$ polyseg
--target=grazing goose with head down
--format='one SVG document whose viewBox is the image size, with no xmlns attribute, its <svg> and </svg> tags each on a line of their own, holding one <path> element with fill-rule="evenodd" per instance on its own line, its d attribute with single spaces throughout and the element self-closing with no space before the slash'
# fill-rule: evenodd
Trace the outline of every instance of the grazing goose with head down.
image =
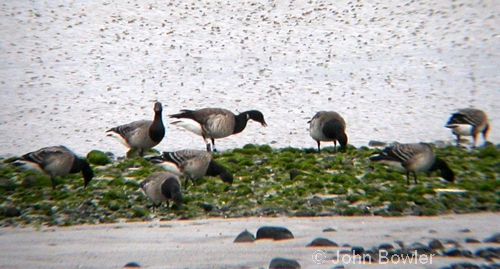
<svg viewBox="0 0 500 269">
<path fill-rule="evenodd" d="M 236 115 L 228 110 L 219 108 L 203 108 L 205 109 L 193 110 L 181 110 L 181 113 L 170 115 L 171 118 L 177 118 L 182 120 L 172 122 L 172 124 L 180 126 L 198 135 L 202 136 L 206 144 L 207 151 L 211 151 L 210 143 L 207 139 L 211 139 L 212 145 L 212 151 L 217 151 L 215 147 L 215 139 L 222 138 L 242 132 L 244 130 L 249 119 L 256 121 L 262 124 L 262 126 L 267 126 L 263 115 L 260 111 L 254 110 L 246 111 Z"/>
<path fill-rule="evenodd" d="M 424 172 L 429 172 L 437 170 L 441 170 L 441 175 L 446 181 L 454 182 L 454 174 L 445 161 L 435 156 L 435 154 L 430 145 L 426 143 L 414 143 L 412 144 L 397 144 L 387 147 L 378 155 L 370 158 L 371 161 L 380 162 L 406 171 L 407 175 L 407 184 L 410 184 L 409 174 L 413 174 L 415 185 L 417 182 L 417 173 Z"/>
<path fill-rule="evenodd" d="M 170 206 L 168 201 L 173 200 L 179 210 L 182 208 L 183 199 L 180 188 L 180 184 L 179 180 L 177 176 L 169 172 L 157 172 L 150 175 L 144 180 L 140 183 L 140 187 L 152 202 L 153 204 L 153 209 L 160 206 L 162 202 L 166 202 L 168 207 Z"/>
<path fill-rule="evenodd" d="M 456 145 L 459 146 L 460 136 L 473 136 L 473 149 L 476 145 L 477 137 L 478 133 L 482 133 L 483 139 L 486 143 L 487 136 L 489 129 L 489 124 L 487 116 L 484 111 L 478 109 L 470 108 L 461 109 L 457 112 L 452 114 L 450 118 L 445 127 L 450 128 L 453 134 L 455 134 L 457 139 Z"/>
<path fill-rule="evenodd" d="M 313 139 L 317 141 L 318 153 L 320 152 L 320 141 L 334 141 L 335 151 L 336 153 L 337 140 L 341 146 L 341 150 L 345 150 L 348 142 L 348 138 L 345 132 L 346 126 L 345 120 L 337 112 L 331 111 L 318 111 L 315 115 L 308 123 L 310 123 L 310 134 Z"/>
<path fill-rule="evenodd" d="M 195 179 L 205 176 L 220 176 L 223 182 L 230 184 L 233 182 L 233 176 L 221 165 L 214 161 L 210 153 L 204 151 L 188 149 L 172 152 L 165 152 L 160 156 L 156 156 L 148 158 L 152 163 L 162 165 L 165 169 L 177 174 L 185 176 L 185 187 L 186 189 L 188 180 L 191 180 L 195 184 Z"/>
<path fill-rule="evenodd" d="M 41 171 L 51 176 L 52 186 L 54 190 L 56 186 L 55 178 L 59 176 L 62 177 L 68 174 L 82 173 L 84 181 L 84 188 L 86 188 L 89 182 L 90 182 L 94 175 L 93 171 L 89 164 L 86 160 L 75 155 L 74 153 L 64 146 L 54 146 L 52 147 L 47 147 L 25 154 L 18 160 L 13 163 L 13 165 L 26 169 Z"/>
<path fill-rule="evenodd" d="M 145 120 L 135 121 L 128 124 L 117 126 L 106 131 L 108 135 L 119 139 L 120 142 L 131 149 L 139 150 L 139 155 L 143 156 L 145 150 L 153 148 L 161 142 L 165 135 L 165 128 L 162 119 L 162 105 L 159 101 L 154 104 L 154 111 L 155 113 L 153 121 L 149 120 Z"/>
</svg>

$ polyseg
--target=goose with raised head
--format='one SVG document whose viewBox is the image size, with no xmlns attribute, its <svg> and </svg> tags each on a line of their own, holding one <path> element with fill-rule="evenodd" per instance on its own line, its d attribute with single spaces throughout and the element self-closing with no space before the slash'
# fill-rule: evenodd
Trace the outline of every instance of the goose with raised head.
<svg viewBox="0 0 500 269">
<path fill-rule="evenodd" d="M 86 188 L 89 182 L 90 182 L 94 175 L 93 171 L 88 162 L 84 159 L 79 157 L 66 147 L 64 146 L 55 146 L 51 147 L 45 147 L 35 151 L 23 155 L 20 159 L 13 162 L 13 165 L 24 169 L 35 170 L 48 174 L 51 178 L 53 190 L 56 186 L 55 177 L 63 177 L 69 174 L 82 173 L 84 181 L 84 188 Z"/>
<path fill-rule="evenodd" d="M 157 164 L 169 171 L 185 177 L 185 188 L 189 179 L 195 184 L 195 179 L 201 178 L 205 176 L 219 176 L 224 183 L 232 184 L 233 180 L 232 174 L 228 172 L 226 168 L 216 162 L 210 153 L 200 150 L 186 149 L 173 152 L 165 152 L 160 156 L 149 157 L 148 160 L 153 163 Z"/>
<path fill-rule="evenodd" d="M 460 109 L 452 115 L 445 126 L 446 127 L 451 129 L 452 133 L 456 135 L 456 144 L 458 148 L 461 136 L 473 136 L 473 148 L 476 147 L 477 137 L 478 133 L 482 133 L 482 136 L 485 143 L 486 144 L 487 135 L 489 131 L 489 124 L 487 116 L 485 112 L 481 110 L 472 108 L 468 108 L 464 109 Z"/>
<path fill-rule="evenodd" d="M 308 123 L 310 124 L 310 136 L 317 142 L 318 152 L 320 154 L 320 147 L 321 141 L 333 141 L 335 147 L 334 149 L 336 153 L 337 140 L 340 145 L 342 150 L 345 150 L 348 142 L 348 138 L 346 132 L 346 125 L 345 121 L 342 116 L 338 113 L 333 111 L 318 111 L 314 116 Z"/>
<path fill-rule="evenodd" d="M 180 184 L 178 177 L 174 174 L 169 172 L 157 172 L 150 175 L 139 184 L 141 188 L 153 204 L 153 209 L 159 207 L 162 202 L 166 202 L 168 207 L 170 206 L 169 201 L 173 201 L 179 210 L 182 208 L 183 199 L 181 191 Z"/>
<path fill-rule="evenodd" d="M 251 110 L 243 112 L 237 115 L 228 110 L 220 108 L 204 108 L 197 110 L 181 110 L 181 113 L 170 115 L 171 118 L 176 118 L 181 120 L 172 122 L 173 125 L 179 126 L 202 137 L 206 145 L 207 151 L 217 151 L 215 147 L 215 139 L 222 138 L 242 132 L 246 127 L 248 120 L 253 120 L 260 123 L 263 127 L 267 126 L 262 113 L 256 110 Z M 211 141 L 211 146 L 210 143 L 209 138 Z"/>
<path fill-rule="evenodd" d="M 446 181 L 454 182 L 454 174 L 445 161 L 437 157 L 429 144 L 425 143 L 412 143 L 410 144 L 395 144 L 384 149 L 377 155 L 370 158 L 371 161 L 383 163 L 406 171 L 407 183 L 410 184 L 410 173 L 413 174 L 415 185 L 417 182 L 417 174 L 421 172 L 429 172 L 439 170 L 441 171 L 441 175 Z"/>
<path fill-rule="evenodd" d="M 140 157 L 144 155 L 144 151 L 153 148 L 161 142 L 165 135 L 165 129 L 162 118 L 162 105 L 159 101 L 154 104 L 154 120 L 141 120 L 118 126 L 107 130 L 108 135 L 116 138 L 123 144 L 129 148 L 140 151 L 139 152 Z"/>
</svg>

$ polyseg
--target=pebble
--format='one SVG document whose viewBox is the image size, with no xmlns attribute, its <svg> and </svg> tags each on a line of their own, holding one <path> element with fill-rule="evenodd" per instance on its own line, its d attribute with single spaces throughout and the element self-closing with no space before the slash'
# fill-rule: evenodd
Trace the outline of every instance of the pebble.
<svg viewBox="0 0 500 269">
<path fill-rule="evenodd" d="M 270 226 L 264 226 L 260 228 L 259 228 L 257 232 L 257 239 L 272 239 L 276 240 L 293 239 L 294 237 L 292 233 L 288 229 L 284 227 Z"/>
<path fill-rule="evenodd" d="M 139 264 L 135 262 L 130 262 L 126 264 L 123 268 L 125 269 L 140 268 L 141 268 Z"/>
<path fill-rule="evenodd" d="M 308 247 L 338 247 L 338 244 L 326 238 L 315 238 L 311 243 L 306 246 Z"/>
<path fill-rule="evenodd" d="M 380 250 L 393 250 L 394 248 L 395 247 L 391 244 L 387 243 L 383 243 L 379 245 L 378 248 Z"/>
<path fill-rule="evenodd" d="M 436 250 L 437 249 L 444 249 L 444 247 L 442 243 L 438 240 L 437 239 L 433 239 L 433 240 L 429 242 L 429 248 Z"/>
<path fill-rule="evenodd" d="M 292 259 L 281 258 L 277 257 L 279 258 L 275 258 L 270 262 L 269 269 L 299 269 L 302 267 L 301 266 L 297 261 Z"/>
<path fill-rule="evenodd" d="M 489 237 L 484 240 L 485 243 L 495 243 L 500 244 L 500 233 L 497 233 Z"/>
<path fill-rule="evenodd" d="M 235 238 L 234 243 L 251 243 L 255 241 L 255 236 L 247 230 L 246 230 L 242 232 Z"/>
<path fill-rule="evenodd" d="M 365 250 L 363 247 L 359 246 L 353 246 L 351 249 L 351 253 L 355 255 L 364 255 L 362 254 L 366 251 Z"/>
<path fill-rule="evenodd" d="M 476 244 L 481 243 L 480 240 L 473 238 L 466 238 L 465 241 L 465 243 L 472 244 Z"/>
</svg>

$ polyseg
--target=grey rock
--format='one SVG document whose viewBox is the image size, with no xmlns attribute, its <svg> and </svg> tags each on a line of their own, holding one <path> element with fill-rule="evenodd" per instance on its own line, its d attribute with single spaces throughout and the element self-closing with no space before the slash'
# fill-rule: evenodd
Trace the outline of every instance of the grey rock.
<svg viewBox="0 0 500 269">
<path fill-rule="evenodd" d="M 283 258 L 277 257 L 279 258 L 275 258 L 270 262 L 269 269 L 300 269 L 301 267 L 299 263 L 296 260 Z"/>
<path fill-rule="evenodd" d="M 308 247 L 338 247 L 338 244 L 326 238 L 315 238 L 311 243 L 306 246 Z"/>
<path fill-rule="evenodd" d="M 444 249 L 444 247 L 442 243 L 438 240 L 437 239 L 433 239 L 433 240 L 429 242 L 429 248 L 436 250 L 437 249 Z"/>
<path fill-rule="evenodd" d="M 234 243 L 251 243 L 255 241 L 255 236 L 247 230 L 246 230 L 242 232 L 235 238 Z"/>
<path fill-rule="evenodd" d="M 500 244 L 500 233 L 497 233 L 489 237 L 484 240 L 485 243 L 495 243 Z"/>
<path fill-rule="evenodd" d="M 272 239 L 276 240 L 293 239 L 294 237 L 292 233 L 287 228 L 274 226 L 264 226 L 260 228 L 259 228 L 257 232 L 257 239 Z"/>
</svg>

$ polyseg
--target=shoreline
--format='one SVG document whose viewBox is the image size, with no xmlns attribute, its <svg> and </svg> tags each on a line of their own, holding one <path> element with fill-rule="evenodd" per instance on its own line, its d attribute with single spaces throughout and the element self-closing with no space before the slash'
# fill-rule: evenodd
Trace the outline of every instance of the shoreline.
<svg viewBox="0 0 500 269">
<path fill-rule="evenodd" d="M 264 218 L 254 217 L 247 218 L 162 221 L 155 220 L 140 222 L 74 226 L 70 227 L 45 227 L 38 230 L 31 228 L 0 228 L 0 233 L 3 243 L 0 249 L 3 253 L 0 263 L 3 268 L 26 268 L 36 266 L 40 268 L 120 268 L 129 262 L 135 261 L 144 268 L 267 268 L 272 258 L 283 257 L 297 260 L 303 268 L 331 268 L 335 265 L 333 259 L 337 250 L 345 251 L 354 246 L 360 246 L 368 250 L 387 242 L 397 248 L 396 241 L 401 240 L 408 246 L 417 242 L 426 245 L 433 239 L 441 240 L 446 250 L 453 249 L 453 241 L 461 245 L 457 248 L 474 252 L 482 248 L 499 246 L 494 244 L 482 242 L 486 238 L 500 231 L 496 225 L 500 220 L 500 213 L 476 213 L 459 215 L 455 214 L 430 217 L 377 217 L 373 216 L 351 217 Z M 232 243 L 237 235 L 246 229 L 253 234 L 262 226 L 278 226 L 287 228 L 293 233 L 294 239 L 277 241 L 269 240 L 258 240 L 253 243 Z M 484 259 L 477 258 L 438 256 L 425 268 L 441 268 L 452 263 L 465 262 L 477 264 L 488 264 Z M 317 237 L 326 238 L 338 243 L 340 247 L 327 248 L 323 247 L 305 247 Z M 398 268 L 398 264 L 385 264 L 381 263 L 361 264 L 343 264 L 348 268 Z M 324 251 L 326 259 L 321 263 L 312 260 L 312 256 L 319 251 Z M 466 238 L 478 239 L 481 243 L 472 244 L 464 243 Z M 408 268 L 421 268 L 421 264 L 408 266 Z M 334 228 L 334 232 L 323 232 L 328 228 Z"/>
</svg>

